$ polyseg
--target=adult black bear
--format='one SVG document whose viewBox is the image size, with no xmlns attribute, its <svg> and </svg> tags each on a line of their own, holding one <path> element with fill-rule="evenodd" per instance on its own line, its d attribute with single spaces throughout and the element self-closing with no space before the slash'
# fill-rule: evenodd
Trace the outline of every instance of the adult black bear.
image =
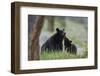
<svg viewBox="0 0 100 76">
<path fill-rule="evenodd" d="M 61 30 L 58 28 L 56 28 L 56 33 L 52 36 L 42 45 L 41 50 L 42 51 L 48 50 L 49 51 L 57 51 L 62 50 L 63 46 L 62 42 L 66 34 L 64 31 L 64 30 L 65 29 Z"/>
<path fill-rule="evenodd" d="M 66 50 L 71 53 L 76 54 L 77 52 L 77 47 L 73 44 L 72 43 L 71 39 L 70 41 L 66 36 L 64 39 L 64 45 Z"/>
</svg>

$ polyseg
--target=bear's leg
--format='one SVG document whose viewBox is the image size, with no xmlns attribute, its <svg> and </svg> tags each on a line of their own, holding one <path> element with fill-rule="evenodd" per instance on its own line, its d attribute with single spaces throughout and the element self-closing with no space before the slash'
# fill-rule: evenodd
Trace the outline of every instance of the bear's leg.
<svg viewBox="0 0 100 76">
<path fill-rule="evenodd" d="M 73 43 L 71 46 L 67 48 L 67 51 L 73 54 L 77 54 L 77 49 L 75 45 Z"/>
<path fill-rule="evenodd" d="M 71 50 L 73 54 L 77 54 L 77 49 L 75 45 L 73 43 L 71 46 Z"/>
</svg>

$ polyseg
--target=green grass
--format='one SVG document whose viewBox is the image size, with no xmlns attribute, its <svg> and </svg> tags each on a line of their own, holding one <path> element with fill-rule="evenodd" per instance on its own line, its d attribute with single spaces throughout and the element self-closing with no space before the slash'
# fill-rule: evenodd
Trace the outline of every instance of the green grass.
<svg viewBox="0 0 100 76">
<path fill-rule="evenodd" d="M 87 51 L 84 51 L 82 55 L 76 55 L 78 54 L 74 55 L 76 54 L 72 54 L 68 52 L 64 51 L 65 52 L 60 51 L 52 52 L 51 52 L 46 51 L 42 52 L 40 56 L 40 60 L 51 60 L 55 59 L 53 60 L 60 59 L 73 59 L 86 58 L 87 56 Z"/>
</svg>

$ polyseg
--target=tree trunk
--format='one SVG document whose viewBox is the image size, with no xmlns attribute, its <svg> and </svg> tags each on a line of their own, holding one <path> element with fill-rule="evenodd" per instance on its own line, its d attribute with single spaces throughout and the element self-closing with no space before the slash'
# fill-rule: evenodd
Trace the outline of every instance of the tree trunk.
<svg viewBox="0 0 100 76">
<path fill-rule="evenodd" d="M 36 19 L 36 21 L 34 25 L 33 26 L 33 30 L 31 34 L 31 49 L 29 51 L 29 60 L 39 60 L 39 52 L 40 48 L 39 43 L 39 37 L 43 26 L 44 20 L 44 16 L 37 16 Z"/>
<path fill-rule="evenodd" d="M 54 17 L 53 16 L 49 16 L 47 17 L 48 25 L 48 30 L 51 32 L 55 31 L 54 30 Z"/>
</svg>

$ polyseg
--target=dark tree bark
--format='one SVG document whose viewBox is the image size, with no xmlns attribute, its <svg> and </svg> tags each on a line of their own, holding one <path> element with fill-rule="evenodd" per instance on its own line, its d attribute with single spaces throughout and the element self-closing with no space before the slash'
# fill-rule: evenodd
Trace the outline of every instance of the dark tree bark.
<svg viewBox="0 0 100 76">
<path fill-rule="evenodd" d="M 33 30 L 31 34 L 31 49 L 29 51 L 29 60 L 39 60 L 39 52 L 40 48 L 39 43 L 39 37 L 43 26 L 44 20 L 44 16 L 37 16 L 36 19 L 36 21 L 34 25 L 33 26 Z"/>
</svg>

